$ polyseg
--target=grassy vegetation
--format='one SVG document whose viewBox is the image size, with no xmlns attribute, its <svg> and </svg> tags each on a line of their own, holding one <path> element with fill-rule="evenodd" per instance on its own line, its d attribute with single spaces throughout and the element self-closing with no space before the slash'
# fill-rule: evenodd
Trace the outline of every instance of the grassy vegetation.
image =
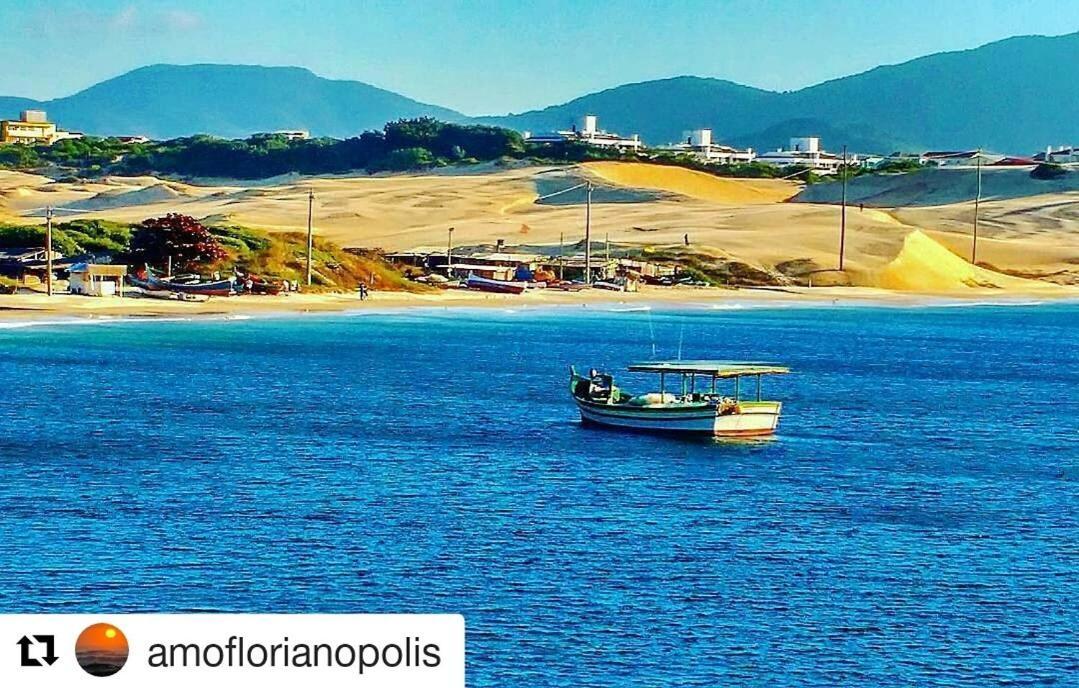
<svg viewBox="0 0 1079 688">
<path fill-rule="evenodd" d="M 785 275 L 740 261 L 733 260 L 719 252 L 702 247 L 680 247 L 652 248 L 641 251 L 641 257 L 648 260 L 679 265 L 681 275 L 688 276 L 697 281 L 713 286 L 727 287 L 740 286 L 767 286 L 789 284 L 790 280 Z"/>
<path fill-rule="evenodd" d="M 305 282 L 306 273 L 306 233 L 271 233 L 235 225 L 222 225 L 206 227 L 225 251 L 225 257 L 213 263 L 199 266 L 199 270 L 206 273 L 216 270 L 228 273 L 233 267 L 270 279 Z M 313 256 L 313 286 L 315 291 L 352 291 L 363 281 L 377 290 L 418 291 L 424 287 L 408 280 L 375 252 L 350 252 L 329 241 L 315 237 Z M 131 238 L 137 226 L 102 220 L 78 220 L 54 225 L 53 248 L 67 256 L 77 256 L 85 253 L 113 255 L 115 262 L 134 264 L 130 255 Z M 44 246 L 45 241 L 44 227 L 31 225 L 0 225 L 0 248 Z"/>
<path fill-rule="evenodd" d="M 53 241 L 54 250 L 68 256 L 90 253 L 120 253 L 126 250 L 129 244 L 131 235 L 131 225 L 103 220 L 77 220 L 54 224 Z M 0 229 L 0 248 L 45 246 L 45 227 L 38 225 L 21 225 L 1 224 Z"/>
<path fill-rule="evenodd" d="M 247 272 L 265 277 L 304 282 L 306 278 L 306 234 L 301 232 L 271 233 L 244 227 L 231 225 L 209 227 L 210 232 L 216 236 L 230 255 L 224 262 Z M 312 280 L 316 291 L 354 290 L 362 281 L 375 289 L 393 291 L 422 291 L 422 286 L 410 281 L 373 251 L 360 254 L 348 251 L 329 241 L 316 237 L 314 241 Z"/>
</svg>

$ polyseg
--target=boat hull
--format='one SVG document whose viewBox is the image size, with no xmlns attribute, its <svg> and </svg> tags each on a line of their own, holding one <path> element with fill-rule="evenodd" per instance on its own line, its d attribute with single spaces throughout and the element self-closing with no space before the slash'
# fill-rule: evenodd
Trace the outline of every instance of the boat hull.
<svg viewBox="0 0 1079 688">
<path fill-rule="evenodd" d="M 474 275 L 470 275 L 465 283 L 467 288 L 475 290 L 497 293 L 520 294 L 524 292 L 526 287 L 524 283 L 489 279 L 480 277 Z"/>
<path fill-rule="evenodd" d="M 575 397 L 583 422 L 587 423 L 628 430 L 684 434 L 712 435 L 719 437 L 755 437 L 775 434 L 782 406 L 781 402 L 747 402 L 740 405 L 738 412 L 718 415 L 714 407 L 690 407 L 674 404 L 663 406 L 641 407 L 631 407 L 614 404 L 601 404 L 584 401 Z"/>
</svg>

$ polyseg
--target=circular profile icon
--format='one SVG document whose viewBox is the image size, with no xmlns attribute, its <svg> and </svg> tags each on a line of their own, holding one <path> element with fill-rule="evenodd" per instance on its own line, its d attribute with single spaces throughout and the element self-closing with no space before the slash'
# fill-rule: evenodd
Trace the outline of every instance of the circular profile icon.
<svg viewBox="0 0 1079 688">
<path fill-rule="evenodd" d="M 129 648 L 125 634 L 118 627 L 105 623 L 98 623 L 85 628 L 76 640 L 75 653 L 78 664 L 89 674 L 100 677 L 110 676 L 120 671 L 128 660 Z"/>
</svg>

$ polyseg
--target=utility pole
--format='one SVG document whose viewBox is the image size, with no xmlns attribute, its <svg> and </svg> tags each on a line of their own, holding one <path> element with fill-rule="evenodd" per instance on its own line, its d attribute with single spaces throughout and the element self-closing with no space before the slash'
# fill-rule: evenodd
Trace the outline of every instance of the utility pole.
<svg viewBox="0 0 1079 688">
<path fill-rule="evenodd" d="M 977 153 L 976 163 L 977 167 L 977 187 L 974 210 L 973 232 L 973 236 L 971 260 L 972 265 L 976 265 L 978 230 L 978 221 L 980 200 L 982 193 L 982 179 L 981 148 Z"/>
<path fill-rule="evenodd" d="M 586 200 L 585 255 L 585 280 L 586 284 L 591 285 L 592 281 L 591 268 L 591 206 L 593 185 L 590 181 L 587 183 Z"/>
<path fill-rule="evenodd" d="M 839 271 L 844 271 L 845 243 L 846 221 L 847 195 L 847 165 L 848 161 L 847 154 L 847 146 L 843 145 L 842 189 L 841 224 L 841 235 L 839 255 Z"/>
<path fill-rule="evenodd" d="M 313 206 L 314 196 L 313 189 L 309 189 L 308 200 L 307 239 L 306 274 L 306 282 L 307 286 L 312 286 L 313 242 Z"/>
<path fill-rule="evenodd" d="M 451 226 L 448 230 L 447 253 L 447 277 L 451 276 L 450 274 L 452 266 L 452 236 L 455 228 Z"/>
<path fill-rule="evenodd" d="M 46 277 L 47 295 L 51 297 L 53 294 L 53 267 L 52 244 L 52 231 L 53 208 L 47 205 L 46 210 L 46 254 L 47 268 Z"/>
<path fill-rule="evenodd" d="M 559 251 L 559 279 L 564 281 L 564 232 L 560 232 Z"/>
</svg>

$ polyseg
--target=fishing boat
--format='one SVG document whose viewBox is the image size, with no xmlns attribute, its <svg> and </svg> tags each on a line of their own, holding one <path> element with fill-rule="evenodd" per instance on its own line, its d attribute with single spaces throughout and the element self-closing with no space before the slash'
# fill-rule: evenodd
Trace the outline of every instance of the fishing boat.
<svg viewBox="0 0 1079 688">
<path fill-rule="evenodd" d="M 234 279 L 191 283 L 180 283 L 157 277 L 148 272 L 146 281 L 150 284 L 152 290 L 162 290 L 218 296 L 229 296 L 233 294 L 235 285 Z"/>
<path fill-rule="evenodd" d="M 611 291 L 616 291 L 620 292 L 625 291 L 625 285 L 614 281 L 601 280 L 593 282 L 592 285 L 594 288 Z"/>
<path fill-rule="evenodd" d="M 714 361 L 662 361 L 629 365 L 628 371 L 659 374 L 659 391 L 636 395 L 629 394 L 615 385 L 611 374 L 593 370 L 585 377 L 570 367 L 570 391 L 580 411 L 583 423 L 633 430 L 687 434 L 705 434 L 720 437 L 752 437 L 774 434 L 779 420 L 782 402 L 762 399 L 761 381 L 764 376 L 789 373 L 789 368 L 766 364 Z M 755 384 L 755 394 L 748 400 L 742 399 L 742 380 L 749 377 Z M 718 387 L 721 381 L 730 387 L 725 395 Z M 668 388 L 669 377 L 677 376 L 677 384 Z"/>
<path fill-rule="evenodd" d="M 497 293 L 522 294 L 526 288 L 525 283 L 491 279 L 470 274 L 466 282 L 466 288 Z"/>
<path fill-rule="evenodd" d="M 204 302 L 209 300 L 211 296 L 204 294 L 187 293 L 163 290 L 153 290 L 140 288 L 141 295 L 148 298 L 189 302 Z"/>
<path fill-rule="evenodd" d="M 198 281 L 202 279 L 197 276 L 185 276 L 174 279 L 156 277 L 152 270 L 147 269 L 144 276 L 129 275 L 128 280 L 131 284 L 147 291 L 163 291 L 204 295 L 209 296 L 229 296 L 234 293 L 235 285 L 235 278 L 211 281 Z"/>
</svg>

